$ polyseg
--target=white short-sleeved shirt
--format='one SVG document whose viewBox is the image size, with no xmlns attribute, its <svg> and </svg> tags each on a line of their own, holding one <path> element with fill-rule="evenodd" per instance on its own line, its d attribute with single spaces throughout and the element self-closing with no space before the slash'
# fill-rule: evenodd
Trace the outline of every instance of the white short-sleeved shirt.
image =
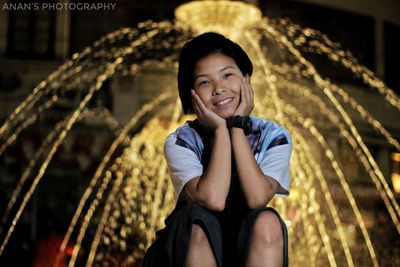
<svg viewBox="0 0 400 267">
<path fill-rule="evenodd" d="M 285 128 L 272 121 L 267 120 L 253 116 L 250 116 L 252 120 L 252 131 L 247 137 L 255 159 L 263 173 L 277 181 L 280 186 L 276 195 L 288 195 L 290 187 L 290 158 L 292 147 L 292 142 L 290 136 Z M 164 148 L 164 152 L 172 180 L 176 199 L 183 197 L 181 193 L 186 183 L 192 179 L 203 174 L 202 155 L 203 157 L 204 145 L 202 139 L 198 132 L 192 127 L 190 122 L 187 122 L 168 136 Z"/>
</svg>

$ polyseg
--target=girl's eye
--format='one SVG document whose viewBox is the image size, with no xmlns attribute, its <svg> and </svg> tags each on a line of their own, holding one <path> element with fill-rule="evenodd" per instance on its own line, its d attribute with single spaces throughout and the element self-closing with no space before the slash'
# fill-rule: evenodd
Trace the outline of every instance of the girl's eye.
<svg viewBox="0 0 400 267">
<path fill-rule="evenodd" d="M 204 81 L 200 81 L 198 84 L 198 86 L 204 86 L 208 84 L 209 82 L 206 80 L 202 80 Z"/>
<path fill-rule="evenodd" d="M 232 73 L 225 73 L 224 76 L 224 78 L 228 78 L 232 76 L 234 74 Z"/>
</svg>

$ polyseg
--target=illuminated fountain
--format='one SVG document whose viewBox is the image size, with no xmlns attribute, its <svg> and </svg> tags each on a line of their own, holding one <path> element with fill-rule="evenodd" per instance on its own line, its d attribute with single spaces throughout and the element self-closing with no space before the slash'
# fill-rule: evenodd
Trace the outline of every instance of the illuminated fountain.
<svg viewBox="0 0 400 267">
<path fill-rule="evenodd" d="M 395 247 L 400 245 L 400 209 L 395 195 L 360 134 L 360 126 L 367 127 L 395 150 L 400 151 L 400 144 L 389 130 L 346 89 L 321 76 L 309 59 L 310 54 L 325 58 L 364 83 L 363 90 L 374 91 L 377 105 L 399 118 L 400 100 L 375 74 L 359 64 L 349 53 L 320 32 L 296 25 L 286 20 L 273 20 L 261 17 L 261 12 L 254 6 L 239 2 L 217 1 L 202 1 L 185 4 L 176 10 L 177 21 L 171 22 L 143 22 L 133 29 L 126 28 L 109 34 L 74 56 L 34 89 L 33 93 L 11 114 L 0 129 L 1 144 L 0 154 L 5 155 L 12 144 L 18 141 L 20 133 L 32 126 L 56 105 L 65 100 L 68 93 L 79 93 L 81 100 L 73 111 L 57 122 L 36 151 L 20 178 L 1 220 L 0 238 L 0 256 L 5 249 L 26 206 L 56 153 L 75 124 L 88 118 L 106 121 L 114 131 L 115 137 L 85 190 L 73 215 L 60 250 L 60 255 L 73 243 L 69 265 L 137 265 L 154 237 L 155 230 L 163 227 L 163 220 L 174 206 L 173 192 L 162 151 L 165 136 L 189 118 L 183 115 L 177 95 L 175 78 L 177 69 L 176 62 L 179 50 L 190 37 L 204 31 L 218 31 L 235 40 L 248 52 L 253 61 L 255 70 L 252 80 L 256 100 L 254 114 L 277 121 L 285 126 L 292 135 L 294 146 L 291 171 L 292 189 L 289 198 L 277 198 L 272 203 L 281 213 L 289 226 L 291 266 L 378 266 L 398 261 L 399 257 L 383 261 L 379 236 L 370 235 L 378 227 L 382 233 L 393 237 Z M 171 78 L 158 84 L 162 93 L 141 107 L 124 127 L 116 127 L 112 115 L 106 111 L 91 110 L 86 107 L 95 93 L 102 90 L 104 81 L 137 75 L 148 66 L 161 69 L 172 69 Z M 347 157 L 362 170 L 357 174 L 368 189 L 382 199 L 389 219 L 385 225 L 372 224 L 360 210 L 351 173 L 347 163 L 340 159 L 341 149 L 348 153 Z M 132 130 L 144 125 L 139 132 Z M 122 147 L 124 152 L 116 153 Z"/>
</svg>

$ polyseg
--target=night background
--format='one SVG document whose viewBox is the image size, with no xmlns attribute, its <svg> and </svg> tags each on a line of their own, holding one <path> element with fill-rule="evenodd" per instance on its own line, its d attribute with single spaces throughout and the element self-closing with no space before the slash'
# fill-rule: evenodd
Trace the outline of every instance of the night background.
<svg viewBox="0 0 400 267">
<path fill-rule="evenodd" d="M 0 266 L 67 266 L 77 238 L 76 232 L 55 264 L 56 256 L 80 199 L 113 142 L 131 119 L 144 105 L 163 93 L 159 84 L 174 81 L 176 73 L 170 73 L 177 54 L 167 54 L 166 66 L 160 67 L 147 59 L 156 59 L 165 57 L 144 46 L 142 51 L 129 58 L 118 74 L 105 80 L 87 103 L 84 116 L 73 127 L 48 164 L 42 178 L 27 203 L 7 243 L 7 232 L 18 209 L 27 194 L 35 176 L 47 162 L 44 155 L 52 153 L 50 148 L 36 160 L 31 173 L 26 178 L 28 182 L 22 185 L 14 207 L 5 218 L 7 208 L 20 180 L 35 154 L 56 125 L 76 110 L 84 97 L 84 91 L 63 89 L 63 85 L 54 85 L 58 91 L 45 92 L 49 100 L 55 96 L 62 99 L 35 117 L 35 123 L 21 130 L 16 126 L 7 126 L 8 118 L 39 84 L 66 62 L 108 34 L 125 28 L 140 29 L 132 32 L 135 38 L 151 31 L 151 22 L 174 21 L 176 7 L 191 1 L 161 0 L 114 1 L 116 8 L 103 10 L 34 10 L 6 8 L 32 2 L 0 0 L 0 111 L 1 130 L 0 135 L 0 188 L 0 241 L 4 248 L 0 255 Z M 311 28 L 327 36 L 343 50 L 350 51 L 360 64 L 369 69 L 394 92 L 394 98 L 398 99 L 400 92 L 400 82 L 397 65 L 400 59 L 400 2 L 393 0 L 303 0 L 251 0 L 243 2 L 255 5 L 260 9 L 263 17 L 268 17 L 276 27 L 282 27 L 281 19 L 304 28 Z M 335 153 L 352 189 L 371 236 L 380 266 L 400 266 L 400 234 L 389 216 L 400 219 L 400 212 L 395 208 L 390 216 L 382 199 L 358 161 L 360 157 L 341 139 L 329 132 L 330 124 L 322 127 L 327 133 L 328 144 L 336 147 Z M 310 53 L 306 58 L 315 65 L 320 75 L 335 84 L 348 88 L 364 107 L 378 118 L 397 143 L 400 138 L 400 114 L 399 109 L 377 99 L 380 95 L 337 63 L 330 63 L 318 53 Z M 393 193 L 395 204 L 400 202 L 400 190 L 395 184 L 400 182 L 400 151 L 377 134 L 361 119 L 354 119 L 364 141 Z M 104 238 L 98 250 L 103 256 L 95 259 L 95 266 L 139 266 L 140 254 L 134 256 L 136 261 L 126 260 L 146 234 L 135 234 L 121 226 L 131 222 L 127 220 L 105 230 L 118 229 L 119 236 L 126 236 L 122 253 L 106 242 L 113 242 L 114 233 L 109 233 L 110 239 Z M 116 147 L 107 166 L 111 173 L 104 172 L 103 177 L 118 181 L 118 168 L 126 168 L 120 160 L 129 144 L 139 133 L 146 133 L 149 141 L 159 138 L 155 132 L 146 132 L 147 125 L 151 125 L 153 117 L 160 116 L 158 123 L 166 128 L 168 121 L 157 109 L 147 112 L 140 121 L 128 130 L 126 139 Z M 351 220 L 346 218 L 349 207 L 344 193 L 334 186 L 338 183 L 331 180 L 330 190 L 347 229 L 353 229 Z M 178 40 L 168 49 L 178 51 L 182 41 L 191 35 L 175 30 L 164 38 Z M 364 259 L 366 249 L 353 248 L 356 266 L 367 266 L 371 263 Z M 104 62 L 94 56 L 84 64 L 96 74 Z M 124 203 L 116 201 L 123 209 L 133 213 L 143 208 L 136 206 L 125 209 Z M 65 84 L 78 81 L 76 87 L 85 86 L 86 80 L 66 80 Z M 106 45 L 119 47 L 125 40 L 117 39 Z M 361 233 L 356 230 L 350 245 L 361 238 Z M 86 264 L 80 257 L 88 251 L 78 254 L 77 267 Z M 94 237 L 97 228 L 88 226 L 88 235 Z M 89 248 L 94 241 L 83 240 L 82 247 Z M 310 266 L 324 266 L 317 258 Z M 145 149 L 143 144 L 135 153 L 140 156 Z M 101 214 L 94 214 L 95 226 L 100 220 Z M 164 37 L 156 37 L 154 44 L 162 43 Z M 105 196 L 113 190 L 108 186 L 103 192 Z M 311 240 L 309 244 L 312 255 L 320 253 L 312 250 L 313 245 Z M 129 180 L 123 180 L 122 185 L 129 188 Z M 98 191 L 103 187 L 100 183 L 94 186 Z M 79 1 L 63 1 L 59 3 L 78 3 Z M 155 150 L 157 155 L 162 156 L 162 150 Z M 147 154 L 143 153 L 142 161 L 146 161 Z M 263 44 L 268 47 L 269 40 L 265 39 Z M 340 258 L 345 254 L 337 252 L 336 256 Z M 93 195 L 88 197 L 89 201 L 96 199 Z M 87 1 L 84 3 L 97 3 L 100 1 Z M 154 173 L 146 174 L 150 179 Z M 80 217 L 78 224 L 85 221 Z M 143 189 L 147 185 L 137 185 Z M 58 3 L 53 0 L 45 3 Z M 338 237 L 332 232 L 333 239 Z M 154 165 L 150 170 L 158 169 Z"/>
</svg>

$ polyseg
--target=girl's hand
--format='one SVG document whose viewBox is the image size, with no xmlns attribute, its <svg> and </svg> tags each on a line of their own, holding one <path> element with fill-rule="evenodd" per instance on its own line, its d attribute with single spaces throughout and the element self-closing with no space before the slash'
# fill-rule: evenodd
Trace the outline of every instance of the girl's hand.
<svg viewBox="0 0 400 267">
<path fill-rule="evenodd" d="M 201 124 L 206 126 L 214 130 L 220 127 L 226 127 L 226 120 L 217 114 L 206 107 L 200 98 L 195 92 L 192 88 L 191 92 L 192 94 L 192 101 L 194 110 Z"/>
<path fill-rule="evenodd" d="M 246 76 L 242 78 L 241 82 L 242 82 L 241 86 L 240 95 L 241 96 L 239 105 L 235 112 L 234 112 L 233 116 L 239 115 L 242 116 L 246 116 L 250 115 L 254 107 L 254 96 L 253 91 L 249 82 L 249 77 L 247 74 Z"/>
</svg>

